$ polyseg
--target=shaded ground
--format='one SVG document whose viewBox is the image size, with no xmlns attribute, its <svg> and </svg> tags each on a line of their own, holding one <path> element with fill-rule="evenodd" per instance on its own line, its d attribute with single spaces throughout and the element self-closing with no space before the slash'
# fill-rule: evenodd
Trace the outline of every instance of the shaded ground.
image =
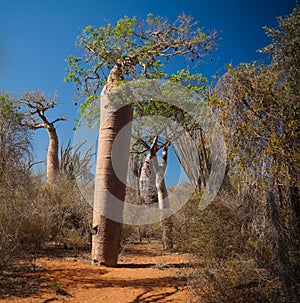
<svg viewBox="0 0 300 303">
<path fill-rule="evenodd" d="M 143 244 L 132 244 L 125 248 L 120 257 L 118 268 L 97 267 L 90 265 L 88 261 L 80 258 L 56 256 L 38 258 L 35 263 L 35 267 L 20 264 L 20 272 L 8 273 L 0 279 L 0 302 L 16 302 L 33 303 L 62 302 L 93 303 L 104 302 L 108 303 L 167 302 L 192 302 L 182 273 L 190 267 L 187 256 L 173 253 L 164 253 L 159 242 Z"/>
</svg>

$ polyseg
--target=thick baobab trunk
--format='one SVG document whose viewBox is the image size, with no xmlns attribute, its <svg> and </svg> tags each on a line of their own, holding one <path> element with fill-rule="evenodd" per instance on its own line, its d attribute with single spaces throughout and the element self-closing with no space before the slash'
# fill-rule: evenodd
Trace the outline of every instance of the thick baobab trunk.
<svg viewBox="0 0 300 303">
<path fill-rule="evenodd" d="M 46 165 L 47 169 L 47 181 L 49 184 L 53 184 L 57 182 L 59 170 L 58 148 L 58 138 L 56 130 L 54 127 L 49 126 L 47 129 L 48 134 L 49 138 L 49 144 L 47 154 L 47 161 Z"/>
<path fill-rule="evenodd" d="M 126 188 L 126 180 L 128 165 L 131 131 L 131 127 L 127 127 L 125 131 L 122 129 L 122 135 L 118 137 L 118 145 L 121 150 L 113 150 L 113 145 L 118 134 L 123 127 L 132 122 L 132 117 L 133 113 L 131 105 L 126 105 L 122 107 L 119 102 L 115 103 L 117 84 L 122 78 L 121 67 L 115 66 L 111 72 L 106 85 L 101 94 L 101 106 L 100 127 L 96 173 L 94 200 L 93 223 L 92 252 L 92 263 L 107 266 L 116 266 L 120 247 L 121 232 L 122 226 L 123 202 L 125 198 Z"/>
</svg>

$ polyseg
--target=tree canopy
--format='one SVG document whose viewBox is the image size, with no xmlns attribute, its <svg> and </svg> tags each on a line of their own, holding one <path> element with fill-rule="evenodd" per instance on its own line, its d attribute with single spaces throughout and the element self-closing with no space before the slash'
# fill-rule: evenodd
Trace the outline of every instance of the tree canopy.
<svg viewBox="0 0 300 303">
<path fill-rule="evenodd" d="M 182 14 L 172 23 L 165 18 L 159 17 L 155 17 L 150 13 L 145 20 L 139 20 L 136 18 L 130 18 L 126 16 L 118 21 L 116 25 L 109 24 L 97 28 L 93 26 L 87 26 L 82 32 L 77 41 L 77 46 L 83 50 L 83 57 L 70 56 L 67 60 L 68 64 L 68 74 L 64 81 L 73 82 L 80 96 L 85 95 L 87 100 L 81 105 L 81 114 L 93 103 L 101 87 L 106 83 L 109 72 L 114 65 L 118 65 L 122 67 L 122 73 L 126 80 L 132 80 L 144 78 L 149 79 L 165 79 L 170 78 L 174 81 L 189 81 L 188 85 L 192 86 L 192 82 L 195 82 L 200 76 L 191 75 L 187 70 L 192 66 L 198 66 L 204 57 L 208 55 L 216 46 L 217 32 L 206 33 L 199 27 L 197 23 L 192 17 Z M 179 71 L 176 75 L 168 75 L 166 72 L 166 66 L 171 59 L 180 57 L 185 61 L 184 65 L 188 69 Z"/>
</svg>

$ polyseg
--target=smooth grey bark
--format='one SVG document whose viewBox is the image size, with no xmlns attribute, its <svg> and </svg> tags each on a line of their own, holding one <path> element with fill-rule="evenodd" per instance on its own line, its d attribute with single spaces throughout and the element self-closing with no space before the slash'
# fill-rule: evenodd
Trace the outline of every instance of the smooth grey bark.
<svg viewBox="0 0 300 303">
<path fill-rule="evenodd" d="M 49 184 L 53 184 L 57 182 L 59 171 L 58 147 L 59 143 L 58 142 L 58 136 L 55 127 L 52 125 L 48 125 L 47 130 L 49 138 L 49 143 L 47 153 L 46 171 L 47 175 L 47 181 Z"/>
<path fill-rule="evenodd" d="M 155 181 L 158 194 L 158 202 L 159 208 L 162 212 L 161 217 L 162 237 L 162 241 L 164 249 L 173 249 L 172 228 L 172 221 L 171 217 L 164 218 L 163 212 L 170 209 L 170 205 L 168 197 L 168 193 L 167 188 L 165 182 L 165 173 L 167 165 L 168 151 L 168 145 L 163 147 L 162 154 L 162 161 L 161 165 L 158 165 L 156 156 L 154 162 L 154 168 L 156 175 L 156 179 Z"/>
<path fill-rule="evenodd" d="M 156 186 L 156 175 L 153 166 L 152 160 L 153 156 L 150 151 L 148 155 L 146 157 L 144 161 L 141 169 L 140 180 L 140 193 L 142 201 L 142 204 L 149 205 L 153 204 L 158 202 L 158 194 Z"/>
<path fill-rule="evenodd" d="M 161 165 L 158 164 L 157 157 L 157 153 L 159 149 L 157 145 L 158 136 L 156 136 L 153 141 L 151 147 L 149 147 L 149 153 L 146 157 L 142 166 L 140 180 L 140 193 L 142 198 L 142 202 L 147 205 L 158 203 L 158 206 L 161 211 L 162 242 L 164 249 L 170 249 L 173 247 L 172 232 L 172 222 L 171 218 L 164 218 L 164 212 L 170 209 L 170 206 L 168 197 L 168 193 L 164 178 L 167 164 L 168 150 L 168 143 L 163 147 L 162 156 L 162 161 Z"/>
</svg>

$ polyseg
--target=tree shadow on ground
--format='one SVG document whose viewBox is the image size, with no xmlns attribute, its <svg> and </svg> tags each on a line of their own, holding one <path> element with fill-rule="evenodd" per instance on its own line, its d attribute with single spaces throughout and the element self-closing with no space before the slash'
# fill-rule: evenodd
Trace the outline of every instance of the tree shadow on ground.
<svg viewBox="0 0 300 303">
<path fill-rule="evenodd" d="M 73 268 L 63 268 L 51 269 L 47 270 L 47 275 L 50 277 L 55 277 L 59 281 L 64 281 L 64 285 L 68 286 L 72 286 L 72 288 L 78 288 L 76 287 L 87 288 L 85 287 L 92 288 L 100 289 L 107 288 L 122 288 L 127 287 L 136 288 L 134 287 L 143 288 L 153 288 L 176 287 L 184 282 L 183 279 L 178 279 L 171 275 L 166 275 L 165 277 L 157 278 L 133 278 L 135 277 L 124 278 L 106 277 L 105 274 L 111 270 L 108 268 L 98 267 L 92 266 L 88 266 L 82 269 Z M 139 267 L 133 267 L 134 269 Z"/>
<path fill-rule="evenodd" d="M 133 301 L 129 302 L 130 303 L 142 303 L 161 302 L 163 301 L 164 303 L 169 302 L 173 302 L 175 301 L 171 298 L 169 298 L 169 300 L 166 298 L 170 297 L 179 291 L 179 289 L 175 289 L 174 291 L 168 292 L 163 292 L 156 294 L 149 294 L 150 291 L 148 290 L 142 293 L 136 297 Z"/>
<path fill-rule="evenodd" d="M 22 274 L 11 273 L 0 277 L 0 299 L 14 297 L 23 298 L 40 295 L 44 292 L 56 294 L 53 285 L 54 276 L 58 282 L 63 281 L 62 289 L 70 288 L 74 289 L 78 287 L 99 289 L 108 288 L 132 288 L 139 289 L 143 292 L 131 303 L 140 302 L 160 302 L 162 298 L 165 298 L 174 294 L 185 284 L 186 280 L 175 278 L 172 275 L 161 278 L 133 278 L 129 279 L 125 278 L 121 279 L 111 278 L 101 278 L 108 270 L 93 266 L 88 266 L 82 269 L 77 268 L 49 269 L 41 269 L 34 272 L 30 272 L 24 273 L 24 268 Z M 159 292 L 156 294 L 147 294 L 152 291 Z M 69 292 L 71 296 L 73 292 Z"/>
<path fill-rule="evenodd" d="M 63 294 L 68 292 L 63 288 L 67 285 L 60 285 L 59 279 L 69 277 L 70 280 L 74 279 L 75 284 L 80 283 L 80 278 L 86 276 L 93 276 L 95 273 L 99 278 L 99 275 L 105 274 L 107 271 L 98 267 L 90 267 L 89 269 L 87 264 L 82 263 L 85 268 L 79 269 L 66 269 L 68 268 L 47 269 L 43 261 L 32 263 L 23 261 L 22 263 L 16 264 L 11 268 L 0 275 L 0 301 L 3 299 L 12 297 L 23 298 L 40 295 L 44 292 L 49 292 L 55 294 Z M 52 258 L 48 258 L 49 261 Z M 73 263 L 78 263 L 74 261 Z"/>
<path fill-rule="evenodd" d="M 44 269 L 40 269 L 36 270 L 30 263 L 26 263 L 24 264 L 18 264 L 18 266 L 15 266 L 8 271 L 5 272 L 0 275 L 0 300 L 10 296 L 19 297 L 26 297 L 40 294 L 42 290 L 41 286 L 47 283 L 47 279 L 42 276 Z"/>
<path fill-rule="evenodd" d="M 174 263 L 168 264 L 146 263 L 125 263 L 121 264 L 118 264 L 117 267 L 118 268 L 140 269 L 147 268 L 168 269 L 166 268 L 179 268 L 177 269 L 184 268 L 194 268 L 195 266 L 195 264 L 191 263 Z"/>
</svg>

